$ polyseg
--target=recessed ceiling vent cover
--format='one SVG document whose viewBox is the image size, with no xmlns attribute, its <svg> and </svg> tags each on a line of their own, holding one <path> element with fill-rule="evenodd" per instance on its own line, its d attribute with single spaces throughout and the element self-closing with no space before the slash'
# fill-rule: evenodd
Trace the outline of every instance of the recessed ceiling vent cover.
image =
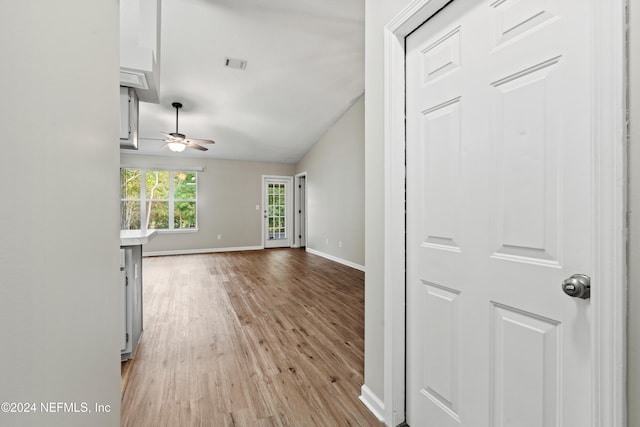
<svg viewBox="0 0 640 427">
<path fill-rule="evenodd" d="M 247 60 L 234 58 L 225 57 L 225 67 L 234 69 L 245 70 L 247 64 Z"/>
</svg>

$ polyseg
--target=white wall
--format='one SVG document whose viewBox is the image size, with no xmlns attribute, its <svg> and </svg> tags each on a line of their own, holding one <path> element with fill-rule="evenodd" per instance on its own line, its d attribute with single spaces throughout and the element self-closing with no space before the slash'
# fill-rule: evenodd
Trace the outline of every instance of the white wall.
<svg viewBox="0 0 640 427">
<path fill-rule="evenodd" d="M 408 4 L 410 0 L 366 0 L 365 7 L 365 182 L 365 264 L 367 268 L 365 279 L 365 384 L 377 398 L 383 400 L 384 396 L 383 369 L 384 360 L 383 356 L 384 298 L 383 278 L 384 248 L 384 126 L 383 70 L 384 52 L 383 27 Z"/>
<path fill-rule="evenodd" d="M 640 406 L 636 403 L 640 401 L 640 253 L 640 118 L 640 5 L 636 2 L 630 1 L 629 6 L 629 97 L 630 116 L 629 143 L 629 183 L 628 216 L 630 232 L 628 246 L 628 303 L 628 404 L 629 426 L 640 426 Z"/>
<path fill-rule="evenodd" d="M 192 158 L 182 156 L 178 153 L 168 157 L 122 153 L 121 164 L 126 166 L 149 167 L 179 167 L 200 166 L 205 167 L 205 171 L 198 174 L 198 232 L 160 234 L 144 247 L 145 253 L 203 250 L 212 249 L 254 247 L 262 245 L 262 208 L 256 211 L 256 205 L 262 205 L 262 175 L 274 175 L 293 176 L 295 168 L 293 164 L 266 163 Z M 222 237 L 219 241 L 217 235 Z"/>
<path fill-rule="evenodd" d="M 0 402 L 34 402 L 38 413 L 28 414 L 0 414 L 0 426 L 114 426 L 119 424 L 120 397 L 119 310 L 119 234 L 118 193 L 119 132 L 118 103 L 119 66 L 118 1 L 89 2 L 82 0 L 0 2 L 0 51 L 2 55 L 0 122 L 2 133 L 0 156 L 0 223 L 3 227 L 0 244 Z M 96 404 L 111 405 L 111 413 L 43 413 L 39 404 L 46 402 L 87 403 L 92 410 Z"/>
<path fill-rule="evenodd" d="M 360 266 L 364 266 L 364 96 L 360 96 L 354 103 L 332 127 L 325 133 L 296 166 L 297 173 L 307 172 L 306 182 L 307 208 L 307 248 L 315 250 Z"/>
</svg>

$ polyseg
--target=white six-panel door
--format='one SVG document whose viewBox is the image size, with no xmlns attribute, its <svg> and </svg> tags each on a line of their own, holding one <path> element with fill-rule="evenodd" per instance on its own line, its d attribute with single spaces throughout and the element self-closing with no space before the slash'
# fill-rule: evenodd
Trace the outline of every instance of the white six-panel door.
<svg viewBox="0 0 640 427">
<path fill-rule="evenodd" d="M 560 289 L 563 280 L 576 273 L 592 275 L 592 195 L 591 74 L 590 3 L 582 0 L 455 0 L 406 39 L 407 167 L 407 421 L 413 427 L 489 427 L 579 427 L 591 425 L 591 301 L 569 297 Z"/>
</svg>

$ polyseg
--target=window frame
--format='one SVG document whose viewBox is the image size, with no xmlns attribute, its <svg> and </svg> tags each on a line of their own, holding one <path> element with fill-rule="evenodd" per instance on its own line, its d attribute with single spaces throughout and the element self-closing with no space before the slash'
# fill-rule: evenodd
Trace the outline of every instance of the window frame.
<svg viewBox="0 0 640 427">
<path fill-rule="evenodd" d="M 199 171 L 188 169 L 169 169 L 153 167 L 149 168 L 126 166 L 120 166 L 121 170 L 140 170 L 140 193 L 138 199 L 124 198 L 121 191 L 120 200 L 121 204 L 128 201 L 140 203 L 140 230 L 142 230 L 142 225 L 145 225 L 144 230 L 156 230 L 159 234 L 188 233 L 199 232 L 199 204 L 198 200 L 199 188 Z M 169 186 L 167 199 L 153 198 L 147 199 L 146 185 L 147 171 L 167 172 L 168 178 Z M 147 206 L 155 202 L 168 202 L 168 228 L 147 228 Z M 195 186 L 195 195 L 194 199 L 175 199 L 175 173 L 193 173 L 196 179 Z M 176 202 L 191 202 L 195 203 L 195 226 L 191 228 L 175 228 L 175 206 Z M 122 222 L 120 226 L 122 228 Z"/>
</svg>

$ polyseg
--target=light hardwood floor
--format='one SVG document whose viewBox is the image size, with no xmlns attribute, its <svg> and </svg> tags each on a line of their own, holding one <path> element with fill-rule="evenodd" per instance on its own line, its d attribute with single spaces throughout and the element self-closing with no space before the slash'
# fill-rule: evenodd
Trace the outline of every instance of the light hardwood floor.
<svg viewBox="0 0 640 427">
<path fill-rule="evenodd" d="M 134 427 L 155 426 L 377 426 L 381 425 L 357 398 L 363 381 L 364 273 L 297 249 L 144 258 L 144 335 L 128 375 L 128 383 L 123 395 L 121 425 Z"/>
</svg>

